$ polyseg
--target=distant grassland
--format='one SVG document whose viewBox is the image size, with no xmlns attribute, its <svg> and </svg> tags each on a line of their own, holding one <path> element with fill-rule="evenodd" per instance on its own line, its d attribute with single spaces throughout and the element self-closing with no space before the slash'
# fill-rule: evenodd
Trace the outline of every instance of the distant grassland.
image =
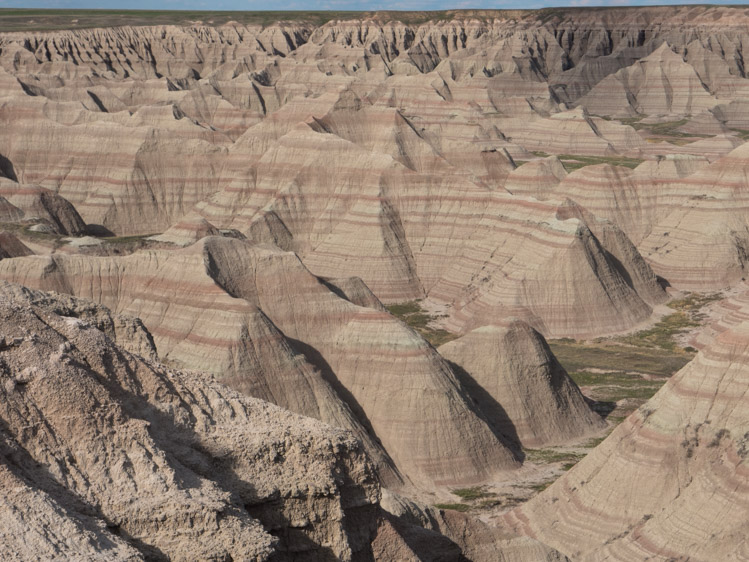
<svg viewBox="0 0 749 562">
<path fill-rule="evenodd" d="M 101 27 L 166 25 L 190 26 L 200 21 L 202 25 L 217 26 L 232 22 L 248 25 L 268 26 L 278 22 L 295 22 L 319 26 L 333 20 L 374 19 L 381 21 L 396 21 L 416 25 L 432 21 L 444 21 L 464 17 L 486 19 L 528 16 L 532 12 L 511 10 L 504 11 L 496 10 L 400 11 L 199 11 L 157 10 L 84 10 L 22 9 L 0 8 L 0 32 L 11 31 L 78 29 Z"/>
<path fill-rule="evenodd" d="M 320 25 L 335 19 L 348 19 L 361 17 L 364 12 L 344 11 L 268 11 L 256 12 L 216 11 L 126 10 L 50 10 L 20 9 L 0 9 L 0 31 L 56 30 L 65 29 L 80 29 L 100 27 L 168 25 L 189 26 L 201 21 L 204 25 L 221 25 L 234 21 L 242 24 L 267 26 L 280 21 L 292 21 Z"/>
<path fill-rule="evenodd" d="M 242 24 L 268 26 L 278 22 L 298 22 L 318 26 L 333 20 L 344 19 L 374 19 L 381 22 L 398 21 L 412 25 L 457 19 L 473 19 L 484 21 L 499 19 L 521 19 L 543 23 L 553 20 L 573 17 L 581 8 L 547 8 L 536 10 L 477 10 L 405 11 L 248 11 L 112 10 L 0 8 L 0 32 L 17 31 L 38 31 L 126 26 L 172 25 L 189 26 L 201 21 L 202 25 L 217 26 L 233 21 Z M 610 10 L 629 10 L 627 7 L 608 8 L 602 7 L 585 7 L 587 11 Z"/>
</svg>

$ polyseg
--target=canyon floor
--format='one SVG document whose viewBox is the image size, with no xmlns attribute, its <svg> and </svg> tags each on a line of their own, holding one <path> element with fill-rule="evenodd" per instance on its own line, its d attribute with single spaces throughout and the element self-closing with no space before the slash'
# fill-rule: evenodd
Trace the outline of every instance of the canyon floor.
<svg viewBox="0 0 749 562">
<path fill-rule="evenodd" d="M 422 12 L 134 12 L 0 9 L 0 467 L 3 559 L 158 560 L 749 560 L 749 287 L 746 282 L 749 261 L 749 9 L 739 6 L 664 7 Z"/>
</svg>

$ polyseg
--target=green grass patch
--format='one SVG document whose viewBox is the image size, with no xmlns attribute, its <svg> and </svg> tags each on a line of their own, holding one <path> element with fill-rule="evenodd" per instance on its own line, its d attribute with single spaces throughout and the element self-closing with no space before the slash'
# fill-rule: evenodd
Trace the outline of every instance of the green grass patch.
<svg viewBox="0 0 749 562">
<path fill-rule="evenodd" d="M 693 328 L 704 324 L 706 317 L 701 311 L 704 306 L 721 298 L 719 293 L 691 293 L 679 299 L 673 300 L 667 304 L 674 312 L 665 316 L 650 328 L 628 335 L 591 341 L 576 341 L 568 338 L 549 341 L 549 347 L 577 385 L 584 388 L 586 396 L 593 401 L 592 407 L 615 426 L 629 414 L 655 394 L 670 377 L 690 361 L 697 352 L 694 348 L 680 344 L 676 337 Z M 589 448 L 596 446 L 598 441 L 584 445 Z"/>
<path fill-rule="evenodd" d="M 749 130 L 736 128 L 732 128 L 731 130 L 736 132 L 738 133 L 738 137 L 742 139 L 743 140 L 749 140 Z"/>
<path fill-rule="evenodd" d="M 451 493 L 466 501 L 473 501 L 495 495 L 486 491 L 485 487 L 481 486 L 475 486 L 477 487 L 463 488 L 459 489 L 451 490 Z"/>
<path fill-rule="evenodd" d="M 563 154 L 558 156 L 567 171 L 570 172 L 587 166 L 607 163 L 616 166 L 624 166 L 632 169 L 635 168 L 645 160 L 641 159 L 620 156 L 591 156 L 579 155 Z"/>
<path fill-rule="evenodd" d="M 319 26 L 333 20 L 356 20 L 373 19 L 379 22 L 399 21 L 406 24 L 419 25 L 432 21 L 437 22 L 468 18 L 489 21 L 499 18 L 536 18 L 540 12 L 524 10 L 451 10 L 423 11 L 280 11 L 212 11 L 158 10 L 69 9 L 0 8 L 0 31 L 75 29 L 98 27 L 158 25 L 180 25 L 189 26 L 198 21 L 210 26 L 218 26 L 233 21 L 246 25 L 260 25 L 264 27 L 280 22 L 304 23 Z"/>
<path fill-rule="evenodd" d="M 662 384 L 644 384 L 640 385 L 635 385 L 624 388 L 618 385 L 610 386 L 603 385 L 598 387 L 591 393 L 592 397 L 599 401 L 606 402 L 615 402 L 624 399 L 636 400 L 644 402 L 650 399 L 661 388 Z"/>
<path fill-rule="evenodd" d="M 691 293 L 681 299 L 675 299 L 666 304 L 670 308 L 684 312 L 697 312 L 704 306 L 707 304 L 721 299 L 723 296 L 719 293 L 703 294 L 695 293 Z"/>
<path fill-rule="evenodd" d="M 495 499 L 489 499 L 479 502 L 478 507 L 481 509 L 488 509 L 502 504 L 502 501 L 498 499 L 494 498 Z"/>
<path fill-rule="evenodd" d="M 549 344 L 552 351 L 565 369 L 570 373 L 584 373 L 593 380 L 595 376 L 590 370 L 598 370 L 625 373 L 631 371 L 661 377 L 669 377 L 684 366 L 692 357 L 689 353 L 670 351 L 663 349 L 623 345 L 615 341 L 599 343 L 571 342 L 560 340 L 550 340 Z"/>
<path fill-rule="evenodd" d="M 429 325 L 436 317 L 430 315 L 422 309 L 419 301 L 411 301 L 409 302 L 392 304 L 386 307 L 389 312 L 404 322 L 416 331 L 433 346 L 437 347 L 455 339 L 459 336 L 440 328 L 434 328 Z"/>
<path fill-rule="evenodd" d="M 651 328 L 636 333 L 620 339 L 625 343 L 635 346 L 639 346 L 653 348 L 659 348 L 668 351 L 675 352 L 679 350 L 683 353 L 687 353 L 674 341 L 673 337 L 701 324 L 693 318 L 691 314 L 679 311 L 673 314 L 666 316 L 657 323 Z"/>
<path fill-rule="evenodd" d="M 528 485 L 527 487 L 537 492 L 541 492 L 548 488 L 554 481 L 550 481 Z"/>
<path fill-rule="evenodd" d="M 643 114 L 639 116 L 628 118 L 622 118 L 618 119 L 622 124 L 626 125 L 633 126 L 633 127 L 645 117 Z"/>
<path fill-rule="evenodd" d="M 614 402 L 624 399 L 631 399 L 646 400 L 652 397 L 661 387 L 666 379 L 654 380 L 646 380 L 639 376 L 620 372 L 610 373 L 569 372 L 570 377 L 580 386 L 590 387 L 594 388 L 590 393 L 597 401 L 610 401 Z"/>
<path fill-rule="evenodd" d="M 390 313 L 402 319 L 407 316 L 421 312 L 421 307 L 417 300 L 403 303 L 393 304 L 386 307 Z"/>
<path fill-rule="evenodd" d="M 41 242 L 54 242 L 61 241 L 62 236 L 53 232 L 40 232 L 31 230 L 27 227 L 22 229 L 18 232 L 19 238 L 23 239 L 24 237 L 30 240 L 33 240 Z"/>
<path fill-rule="evenodd" d="M 634 374 L 630 374 L 620 371 L 609 373 L 604 373 L 584 371 L 573 371 L 569 373 L 571 377 L 580 386 L 617 386 L 625 388 L 636 387 L 648 382 L 643 380 L 641 376 Z"/>
<path fill-rule="evenodd" d="M 0 9 L 0 31 L 75 29 L 98 27 L 159 25 L 180 25 L 189 26 L 199 21 L 206 25 L 222 25 L 232 21 L 247 25 L 260 25 L 264 27 L 280 21 L 307 23 L 318 26 L 334 19 L 352 19 L 362 17 L 363 12 L 347 11 L 191 11 L 169 10 L 92 10 L 76 9 L 70 10 L 48 9 Z"/>
<path fill-rule="evenodd" d="M 444 510 L 452 510 L 462 512 L 469 512 L 472 508 L 470 505 L 462 503 L 441 503 L 439 504 L 434 504 L 434 507 Z"/>
<path fill-rule="evenodd" d="M 619 119 L 622 123 L 630 126 L 636 130 L 641 131 L 645 131 L 653 135 L 680 138 L 707 138 L 713 135 L 695 133 L 688 133 L 677 130 L 681 127 L 687 124 L 689 120 L 686 118 L 680 120 L 658 123 L 641 123 L 642 117 L 627 119 Z"/>
<path fill-rule="evenodd" d="M 525 456 L 525 460 L 530 462 L 547 464 L 560 463 L 570 463 L 575 464 L 586 455 L 565 451 L 561 451 L 554 449 L 524 449 Z"/>
</svg>

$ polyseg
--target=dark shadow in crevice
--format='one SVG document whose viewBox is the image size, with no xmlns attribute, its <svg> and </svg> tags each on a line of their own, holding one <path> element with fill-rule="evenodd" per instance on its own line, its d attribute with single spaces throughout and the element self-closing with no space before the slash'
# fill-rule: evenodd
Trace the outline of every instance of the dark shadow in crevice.
<svg viewBox="0 0 749 562">
<path fill-rule="evenodd" d="M 495 434 L 510 450 L 518 461 L 522 462 L 525 458 L 520 439 L 515 426 L 502 406 L 464 369 L 459 365 L 451 361 L 446 360 L 479 415 L 484 419 Z"/>
<path fill-rule="evenodd" d="M 382 442 L 378 437 L 364 409 L 353 395 L 340 381 L 327 361 L 317 349 L 307 343 L 285 336 L 287 340 L 295 351 L 303 355 L 309 363 L 319 370 L 322 378 L 333 390 L 336 394 L 349 408 L 359 422 L 376 443 L 382 447 Z"/>
<path fill-rule="evenodd" d="M 603 419 L 607 419 L 610 414 L 615 410 L 617 406 L 616 402 L 606 401 L 598 401 L 591 399 L 585 396 L 584 398 L 589 407 L 595 412 L 600 415 Z"/>
<path fill-rule="evenodd" d="M 656 275 L 656 281 L 661 288 L 665 290 L 671 286 L 670 282 L 664 278 L 660 276 Z"/>
<path fill-rule="evenodd" d="M 617 257 L 613 254 L 607 250 L 601 244 L 601 248 L 607 260 L 613 268 L 622 278 L 627 285 L 636 292 L 636 288 L 633 281 L 631 275 L 627 269 Z"/>
<path fill-rule="evenodd" d="M 116 234 L 110 230 L 102 225 L 96 224 L 86 224 L 86 234 L 97 237 L 112 237 Z"/>
<path fill-rule="evenodd" d="M 16 182 L 18 182 L 18 179 L 12 163 L 8 158 L 1 154 L 0 155 L 0 175 Z"/>
</svg>

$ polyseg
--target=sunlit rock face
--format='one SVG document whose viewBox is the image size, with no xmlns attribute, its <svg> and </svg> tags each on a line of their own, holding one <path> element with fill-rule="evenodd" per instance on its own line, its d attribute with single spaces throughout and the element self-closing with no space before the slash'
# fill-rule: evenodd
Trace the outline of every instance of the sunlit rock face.
<svg viewBox="0 0 749 562">
<path fill-rule="evenodd" d="M 744 8 L 692 6 L 580 11 L 455 12 L 440 21 L 373 14 L 319 23 L 130 26 L 0 33 L 0 281 L 0 313 L 6 347 L 0 350 L 6 395 L 5 431 L 8 528 L 0 543 L 24 557 L 90 557 L 95 550 L 117 560 L 149 557 L 235 559 L 440 559 L 541 559 L 746 558 L 744 535 L 744 386 L 746 293 L 724 302 L 717 320 L 692 339 L 703 352 L 569 474 L 496 527 L 400 499 L 381 511 L 379 485 L 415 496 L 512 478 L 524 462 L 523 449 L 562 445 L 600 431 L 605 425 L 552 354 L 544 338 L 595 338 L 634 329 L 653 319 L 671 290 L 714 291 L 742 286 L 749 258 L 747 112 L 748 11 Z M 408 326 L 386 307 L 415 301 L 424 316 Z M 40 525 L 24 527 L 17 510 L 33 512 Z M 65 408 L 87 412 L 81 419 L 66 416 Z M 504 543 L 511 528 L 526 537 Z"/>
</svg>

